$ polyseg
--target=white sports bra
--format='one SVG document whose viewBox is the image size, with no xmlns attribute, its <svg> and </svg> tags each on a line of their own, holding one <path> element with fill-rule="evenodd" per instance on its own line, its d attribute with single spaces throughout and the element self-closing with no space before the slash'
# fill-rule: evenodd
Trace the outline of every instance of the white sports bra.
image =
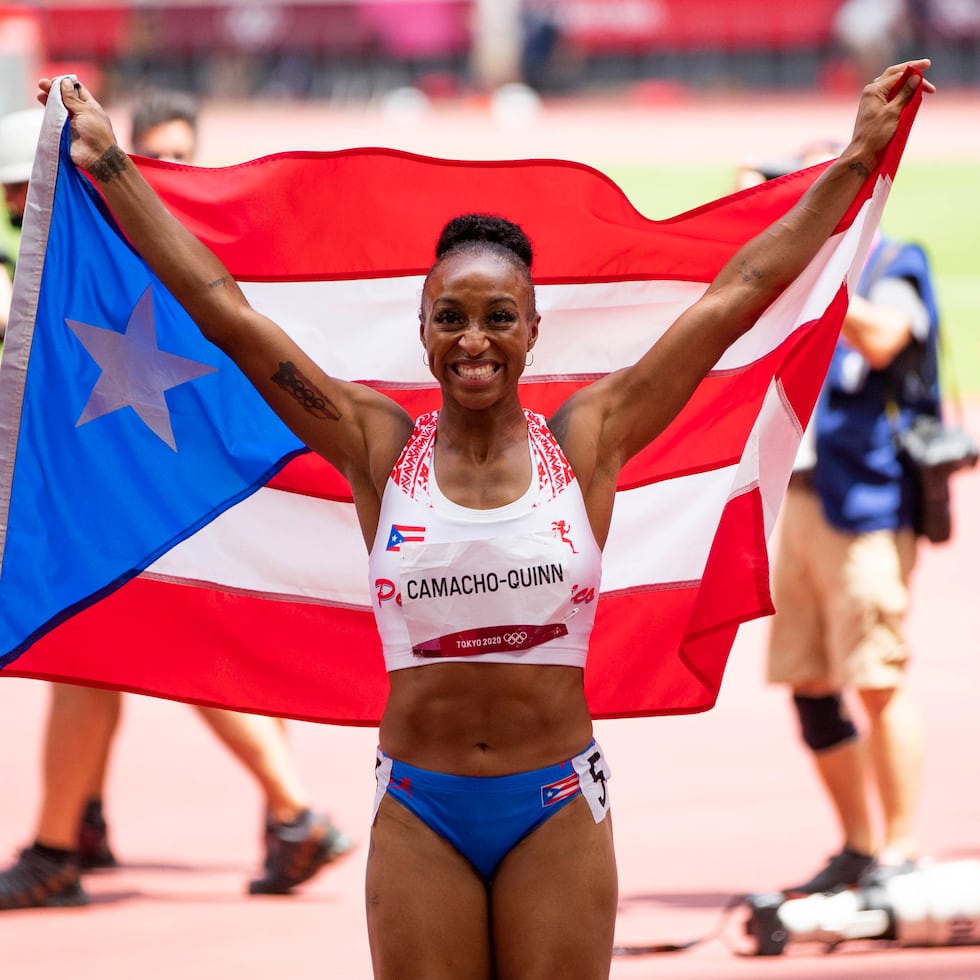
<svg viewBox="0 0 980 980">
<path fill-rule="evenodd" d="M 544 664 L 584 667 L 599 594 L 602 555 L 592 533 L 578 481 L 542 416 L 526 411 L 533 476 L 528 490 L 511 504 L 488 510 L 464 508 L 447 499 L 438 488 L 432 463 L 438 412 L 420 417 L 385 486 L 377 534 L 368 560 L 374 611 L 388 671 L 451 661 Z"/>
</svg>

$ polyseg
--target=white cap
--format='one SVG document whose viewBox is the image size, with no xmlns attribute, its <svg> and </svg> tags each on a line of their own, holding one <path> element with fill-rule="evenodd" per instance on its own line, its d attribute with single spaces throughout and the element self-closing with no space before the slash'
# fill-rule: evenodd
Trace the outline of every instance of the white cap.
<svg viewBox="0 0 980 980">
<path fill-rule="evenodd" d="M 14 184 L 28 181 L 31 175 L 34 157 L 45 109 L 40 108 L 28 109 L 11 113 L 0 118 L 0 184 Z"/>
</svg>

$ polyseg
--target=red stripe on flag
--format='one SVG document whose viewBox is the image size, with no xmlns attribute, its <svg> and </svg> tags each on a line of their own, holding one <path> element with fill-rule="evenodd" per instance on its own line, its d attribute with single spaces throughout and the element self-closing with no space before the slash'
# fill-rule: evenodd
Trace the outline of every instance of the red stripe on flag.
<svg viewBox="0 0 980 980">
<path fill-rule="evenodd" d="M 140 169 L 174 214 L 219 255 L 237 279 L 252 281 L 301 281 L 353 279 L 425 274 L 434 258 L 434 245 L 444 223 L 458 214 L 479 211 L 501 213 L 524 226 L 535 249 L 534 275 L 536 283 L 666 279 L 709 283 L 736 248 L 786 212 L 812 182 L 819 168 L 798 172 L 768 186 L 717 200 L 677 217 L 657 221 L 643 217 L 611 179 L 584 164 L 554 160 L 496 161 L 447 161 L 384 149 L 356 149 L 325 153 L 289 152 L 226 168 L 198 168 L 140 160 Z M 299 214 L 316 216 L 311 222 L 295 221 Z M 387 187 L 398 187 L 398 194 L 377 192 Z"/>
<path fill-rule="evenodd" d="M 2 673 L 6 675 L 90 684 L 186 701 L 328 723 L 376 725 L 388 690 L 375 623 L 370 612 L 225 593 L 138 578 L 44 636 Z M 696 604 L 697 583 L 602 597 L 586 677 L 590 707 L 596 718 L 701 711 L 713 706 L 733 631 L 724 630 L 717 644 L 702 636 L 682 658 L 676 654 Z M 704 649 L 717 649 L 716 657 L 705 662 Z"/>
<path fill-rule="evenodd" d="M 7 675 L 84 683 L 193 702 L 323 722 L 376 724 L 387 692 L 387 681 L 376 627 L 370 611 L 260 598 L 137 578 L 98 603 L 82 611 L 37 642 L 3 672 Z"/>
<path fill-rule="evenodd" d="M 446 219 L 475 210 L 500 213 L 523 224 L 535 248 L 534 276 L 538 283 L 615 281 L 621 279 L 676 279 L 709 283 L 738 246 L 760 232 L 791 207 L 823 167 L 795 173 L 666 220 L 654 221 L 641 216 L 617 185 L 600 172 L 580 163 L 554 160 L 484 161 L 441 160 L 388 149 L 364 148 L 325 153 L 297 152 L 278 154 L 226 168 L 195 168 L 141 159 L 140 168 L 174 214 L 218 254 L 238 279 L 258 281 L 351 279 L 426 273 L 433 258 L 434 244 Z M 880 171 L 894 175 L 922 96 L 921 86 L 903 114 Z M 859 194 L 838 230 L 849 226 L 868 193 Z M 316 221 L 295 221 L 295 215 L 315 215 Z M 398 188 L 397 194 L 378 193 L 378 188 Z M 878 173 L 868 177 L 867 190 Z"/>
</svg>

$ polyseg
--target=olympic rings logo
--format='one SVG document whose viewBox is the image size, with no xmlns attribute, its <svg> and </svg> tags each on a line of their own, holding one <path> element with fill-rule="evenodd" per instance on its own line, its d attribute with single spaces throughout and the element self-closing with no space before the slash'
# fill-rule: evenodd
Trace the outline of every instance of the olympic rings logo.
<svg viewBox="0 0 980 980">
<path fill-rule="evenodd" d="M 524 630 L 517 632 L 511 632 L 503 635 L 502 639 L 506 643 L 512 646 L 516 646 L 525 643 L 529 635 Z"/>
</svg>

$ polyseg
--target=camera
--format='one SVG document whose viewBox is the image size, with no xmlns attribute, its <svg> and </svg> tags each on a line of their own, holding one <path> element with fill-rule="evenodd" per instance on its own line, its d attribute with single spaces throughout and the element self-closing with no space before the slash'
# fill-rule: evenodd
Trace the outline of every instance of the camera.
<svg viewBox="0 0 980 980">
<path fill-rule="evenodd" d="M 790 942 L 818 942 L 832 948 L 847 940 L 860 939 L 891 940 L 902 946 L 943 946 L 980 944 L 980 860 L 936 864 L 889 878 L 883 884 L 832 893 L 810 895 L 800 899 L 788 899 L 780 892 L 757 893 L 747 896 L 749 916 L 745 923 L 745 932 L 755 943 L 755 956 L 774 956 L 782 954 Z"/>
</svg>

